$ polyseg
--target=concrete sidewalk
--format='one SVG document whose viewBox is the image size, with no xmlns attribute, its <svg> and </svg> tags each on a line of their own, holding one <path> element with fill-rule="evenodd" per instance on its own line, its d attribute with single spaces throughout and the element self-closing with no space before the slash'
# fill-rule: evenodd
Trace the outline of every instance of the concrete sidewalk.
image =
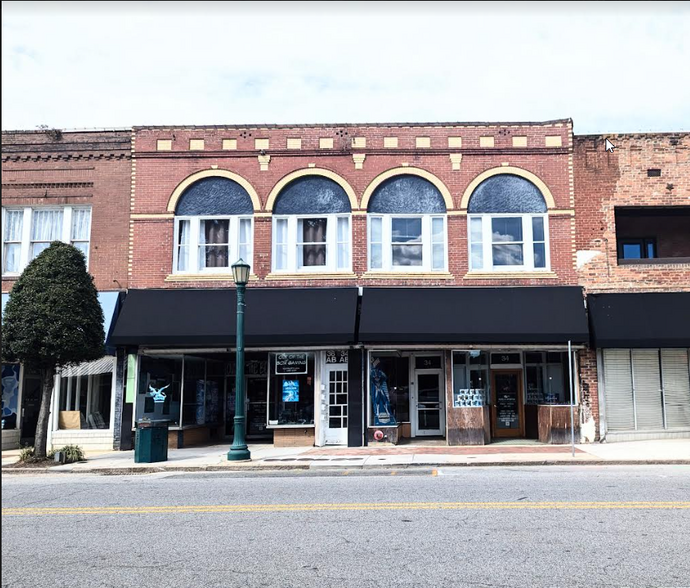
<svg viewBox="0 0 690 588">
<path fill-rule="evenodd" d="M 334 447 L 277 448 L 268 444 L 249 445 L 252 456 L 252 462 L 229 462 L 226 456 L 230 444 L 169 450 L 169 461 L 150 464 L 135 464 L 133 451 L 89 454 L 86 462 L 53 466 L 45 468 L 3 469 L 3 473 L 73 473 L 130 474 L 166 471 L 215 471 L 336 468 L 391 468 L 449 466 L 499 466 L 593 464 L 597 465 L 642 464 L 690 464 L 690 439 L 674 440 L 648 441 L 577 445 L 575 455 L 571 456 L 571 446 L 517 443 L 513 445 L 504 442 L 485 446 L 458 447 L 419 445 L 410 444 L 397 446 L 356 448 Z M 18 457 L 7 455 L 14 452 L 3 452 L 3 467 L 16 461 Z"/>
</svg>

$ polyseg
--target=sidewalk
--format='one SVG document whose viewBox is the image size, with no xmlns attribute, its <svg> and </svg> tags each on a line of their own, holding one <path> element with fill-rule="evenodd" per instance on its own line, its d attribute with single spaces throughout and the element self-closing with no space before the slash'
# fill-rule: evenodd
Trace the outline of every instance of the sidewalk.
<svg viewBox="0 0 690 588">
<path fill-rule="evenodd" d="M 92 454 L 87 456 L 88 461 L 45 468 L 3 469 L 3 473 L 75 473 L 130 474 L 169 471 L 219 471 L 336 468 L 391 468 L 451 466 L 583 465 L 658 464 L 690 464 L 690 439 L 649 441 L 578 445 L 573 458 L 570 446 L 510 444 L 504 443 L 482 446 L 449 446 L 408 445 L 358 448 L 332 447 L 276 448 L 268 444 L 249 445 L 252 456 L 252 462 L 228 462 L 226 455 L 230 444 L 169 450 L 169 461 L 150 464 L 135 464 L 133 451 Z M 2 452 L 2 466 L 16 461 L 15 452 Z"/>
</svg>

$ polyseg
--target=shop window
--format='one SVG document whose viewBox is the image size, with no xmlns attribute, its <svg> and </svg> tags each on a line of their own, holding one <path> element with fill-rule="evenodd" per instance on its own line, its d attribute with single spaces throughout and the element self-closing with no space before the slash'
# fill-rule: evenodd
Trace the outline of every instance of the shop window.
<svg viewBox="0 0 690 588">
<path fill-rule="evenodd" d="M 109 429 L 110 421 L 112 386 L 112 371 L 108 372 L 88 374 L 79 372 L 88 372 L 89 362 L 65 371 L 60 379 L 58 406 L 60 412 L 58 420 L 58 428 L 101 429 Z"/>
<path fill-rule="evenodd" d="M 2 430 L 17 429 L 17 424 L 18 405 L 20 386 L 20 364 L 2 364 Z"/>
<path fill-rule="evenodd" d="M 547 270 L 549 265 L 548 220 L 546 203 L 543 196 L 537 187 L 526 179 L 509 174 L 500 174 L 489 178 L 481 183 L 472 194 L 468 209 L 468 226 L 470 266 L 472 270 L 493 271 L 518 271 Z"/>
<path fill-rule="evenodd" d="M 273 272 L 325 272 L 346 271 L 351 268 L 351 228 L 350 224 L 351 210 L 349 198 L 342 187 L 332 180 L 319 176 L 306 176 L 289 183 L 279 194 L 273 209 Z"/>
<path fill-rule="evenodd" d="M 184 372 L 182 396 L 183 400 L 182 411 L 182 426 L 197 425 L 206 425 L 218 423 L 221 417 L 222 394 L 224 389 L 223 363 L 189 355 L 184 355 Z"/>
<path fill-rule="evenodd" d="M 154 356 L 142 355 L 140 359 L 140 369 L 136 411 L 137 419 L 168 420 L 171 426 L 180 426 L 181 412 L 183 356 Z"/>
<path fill-rule="evenodd" d="M 457 408 L 475 406 L 480 406 L 489 402 L 490 398 L 488 371 L 488 354 L 481 351 L 470 351 L 468 352 L 453 352 L 453 406 Z"/>
<path fill-rule="evenodd" d="M 236 182 L 226 178 L 212 177 L 200 180 L 191 185 L 180 197 L 176 210 L 174 244 L 174 272 L 184 273 L 209 272 L 230 272 L 230 267 L 240 257 L 252 266 L 253 260 L 253 205 L 250 197 L 246 190 Z"/>
<path fill-rule="evenodd" d="M 382 183 L 373 193 L 368 208 L 369 256 L 369 269 L 375 271 L 445 271 L 447 267 L 447 247 L 446 208 L 444 199 L 438 189 L 428 180 L 413 175 L 403 175 L 391 178 Z"/>
<path fill-rule="evenodd" d="M 270 426 L 302 426 L 314 424 L 314 412 L 315 390 L 314 386 L 315 368 L 314 354 L 307 352 L 292 352 L 269 354 L 269 388 L 268 417 Z"/>
<path fill-rule="evenodd" d="M 371 358 L 369 382 L 369 390 L 371 410 L 370 425 L 375 426 L 381 426 L 394 425 L 410 421 L 409 391 L 410 373 L 409 357 L 400 357 L 396 354 L 384 353 L 371 353 Z"/>
<path fill-rule="evenodd" d="M 25 267 L 54 241 L 62 241 L 73 245 L 85 255 L 88 268 L 91 216 L 91 209 L 87 207 L 78 207 L 66 206 L 55 208 L 34 208 L 2 209 L 3 259 L 3 275 L 15 275 L 21 273 Z"/>
<path fill-rule="evenodd" d="M 525 403 L 529 405 L 548 404 L 570 404 L 570 396 L 568 354 L 564 352 L 527 352 L 525 356 L 525 382 L 526 388 Z"/>
</svg>

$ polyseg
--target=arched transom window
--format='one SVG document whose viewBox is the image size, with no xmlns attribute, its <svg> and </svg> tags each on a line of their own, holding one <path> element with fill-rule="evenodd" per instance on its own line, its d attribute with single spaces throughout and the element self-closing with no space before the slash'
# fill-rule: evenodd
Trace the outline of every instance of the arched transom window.
<svg viewBox="0 0 690 588">
<path fill-rule="evenodd" d="M 374 271 L 443 271 L 447 270 L 446 235 L 446 206 L 442 194 L 430 181 L 415 175 L 399 175 L 388 179 L 376 188 L 371 197 L 368 207 L 369 256 L 369 270 Z"/>
<path fill-rule="evenodd" d="M 468 205 L 468 226 L 471 269 L 485 271 L 518 271 L 547 270 L 549 265 L 548 219 L 546 202 L 541 192 L 533 183 L 522 177 L 510 174 L 499 174 L 487 178 L 473 192 Z"/>
<path fill-rule="evenodd" d="M 175 242 L 174 265 L 175 271 L 181 273 L 212 272 L 228 272 L 232 264 L 240 257 L 253 266 L 253 206 L 250 196 L 243 186 L 232 180 L 220 177 L 207 177 L 199 180 L 187 188 L 178 201 L 175 213 Z"/>
<path fill-rule="evenodd" d="M 351 270 L 351 203 L 345 191 L 337 182 L 322 176 L 310 175 L 297 178 L 285 186 L 278 196 L 273 207 L 273 272 L 334 272 Z"/>
</svg>

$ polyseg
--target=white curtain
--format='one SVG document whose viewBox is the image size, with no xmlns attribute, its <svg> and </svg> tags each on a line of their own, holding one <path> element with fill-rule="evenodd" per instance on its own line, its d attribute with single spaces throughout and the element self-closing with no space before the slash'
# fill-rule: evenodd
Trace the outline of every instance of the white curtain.
<svg viewBox="0 0 690 588">
<path fill-rule="evenodd" d="M 90 209 L 74 209 L 72 213 L 72 232 L 71 239 L 74 241 L 89 241 L 90 223 Z"/>
<path fill-rule="evenodd" d="M 251 219 L 240 219 L 239 222 L 240 227 L 239 228 L 240 237 L 239 242 L 239 257 L 251 265 L 252 250 L 251 235 Z"/>
<path fill-rule="evenodd" d="M 4 262 L 5 264 L 4 271 L 10 273 L 18 273 L 20 265 L 21 239 L 22 238 L 23 218 L 24 214 L 23 210 L 11 210 L 5 212 L 4 254 Z"/>
<path fill-rule="evenodd" d="M 34 210 L 32 214 L 32 220 L 31 235 L 32 247 L 31 258 L 34 258 L 50 245 L 50 242 L 61 239 L 63 219 L 63 212 L 60 210 Z"/>
<path fill-rule="evenodd" d="M 185 220 L 183 221 L 179 221 L 178 228 L 179 233 L 178 238 L 178 252 L 177 271 L 187 271 L 189 268 L 189 253 L 190 231 L 190 221 Z"/>
</svg>

